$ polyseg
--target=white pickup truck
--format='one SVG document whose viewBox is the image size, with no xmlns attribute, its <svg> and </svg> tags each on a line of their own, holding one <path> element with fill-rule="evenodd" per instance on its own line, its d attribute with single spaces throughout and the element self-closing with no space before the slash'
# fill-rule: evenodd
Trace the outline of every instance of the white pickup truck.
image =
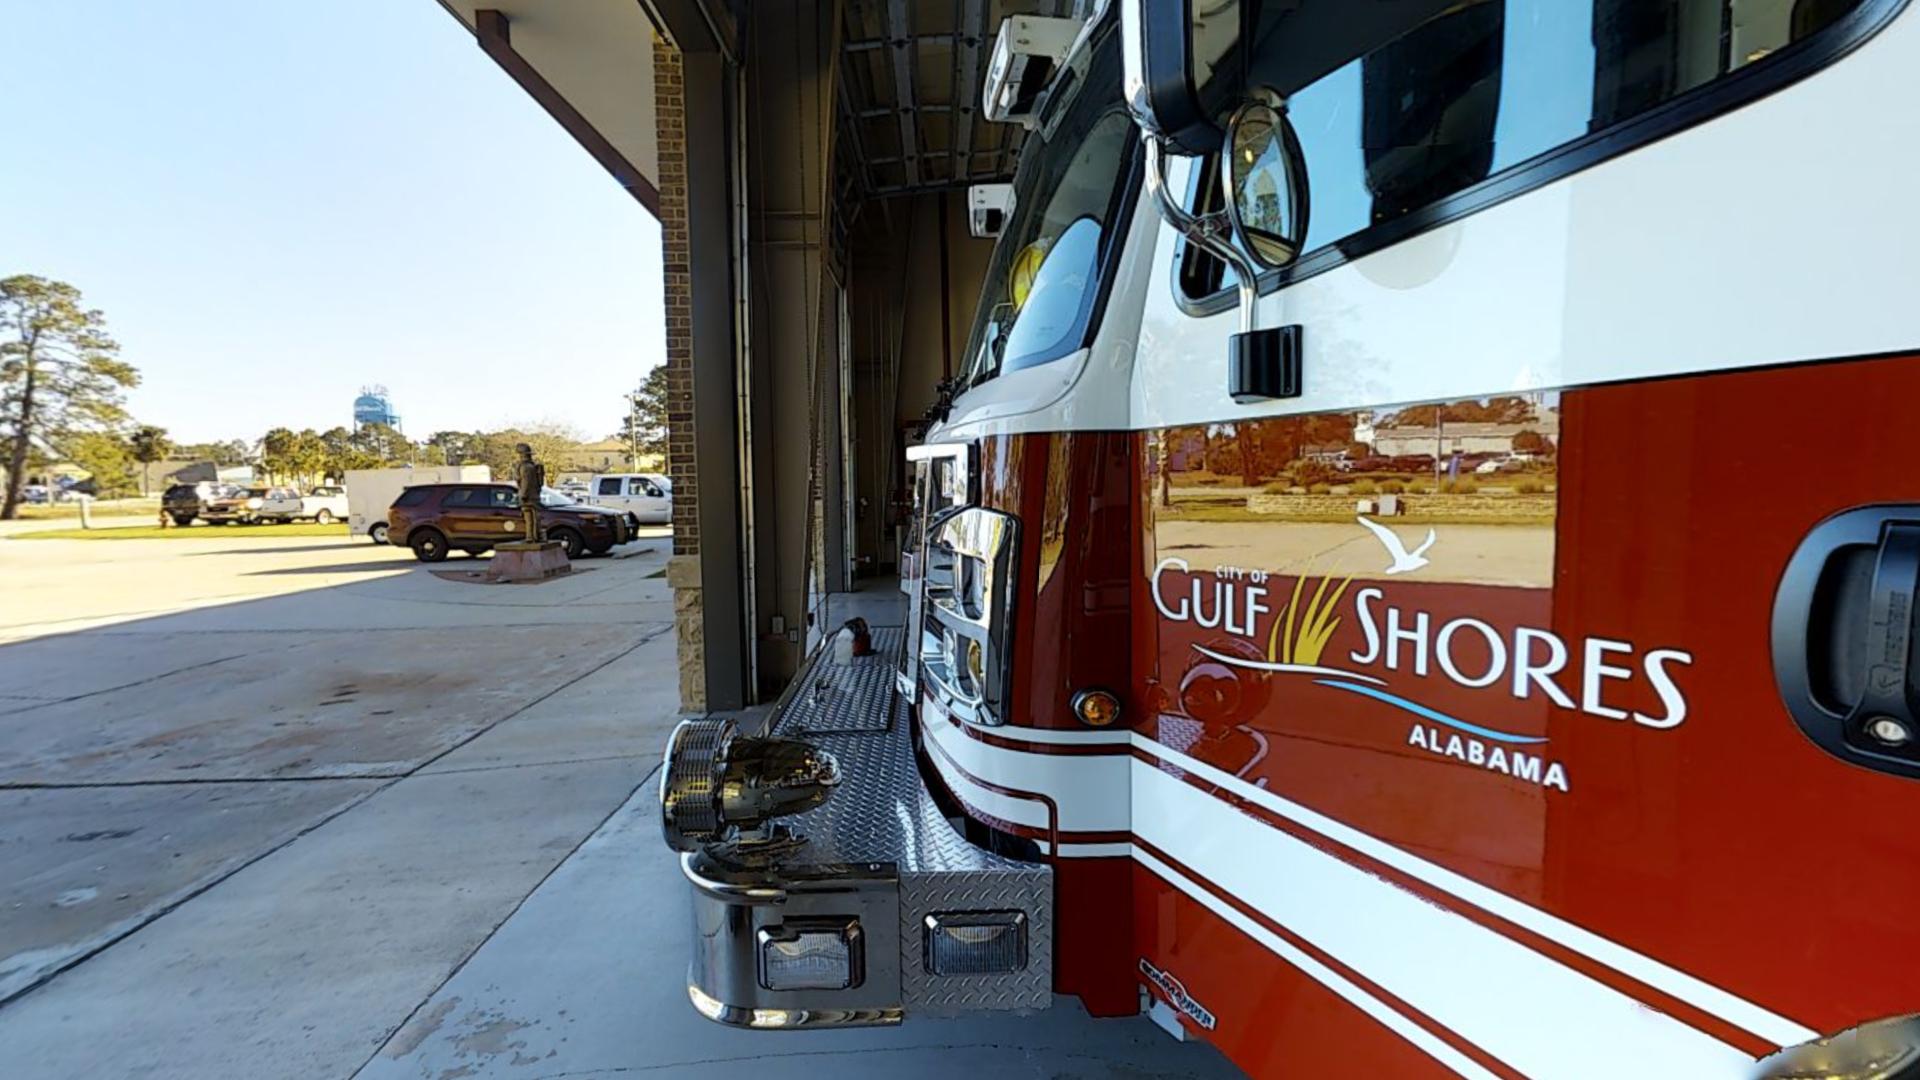
<svg viewBox="0 0 1920 1080">
<path fill-rule="evenodd" d="M 641 524 L 666 524 L 672 521 L 672 488 L 670 479 L 661 474 L 616 473 L 596 475 L 590 480 L 588 493 L 581 500 L 588 504 L 633 512 Z"/>
<path fill-rule="evenodd" d="M 283 524 L 291 521 L 311 519 L 319 524 L 328 524 L 347 515 L 348 503 L 345 489 L 338 486 L 317 486 L 303 493 L 295 488 L 275 488 L 266 498 L 257 512 L 257 520 Z"/>
</svg>

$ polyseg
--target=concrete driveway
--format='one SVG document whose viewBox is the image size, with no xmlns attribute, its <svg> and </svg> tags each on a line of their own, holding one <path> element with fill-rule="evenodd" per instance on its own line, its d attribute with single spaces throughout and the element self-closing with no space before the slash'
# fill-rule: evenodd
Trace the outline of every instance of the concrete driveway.
<svg viewBox="0 0 1920 1080">
<path fill-rule="evenodd" d="M 160 540 L 0 540 L 0 646 L 0 1074 L 13 1078 L 216 1077 L 723 1076 L 747 1067 L 863 1076 L 1237 1076 L 1207 1049 L 1175 1043 L 1143 1020 L 1091 1021 L 1070 1001 L 1040 1017 L 911 1021 L 901 1029 L 797 1035 L 732 1032 L 697 1018 L 685 1000 L 686 896 L 675 861 L 659 842 L 649 781 L 677 709 L 665 538 L 642 539 L 619 558 L 587 560 L 575 576 L 539 586 L 479 586 L 440 579 L 402 552 L 358 542 L 217 535 Z"/>
<path fill-rule="evenodd" d="M 171 540 L 0 540 L 0 695 L 0 1046 L 8 1076 L 346 1076 L 571 851 L 629 797 L 650 770 L 677 705 L 671 658 L 671 599 L 662 579 L 665 539 L 630 544 L 622 558 L 585 560 L 574 576 L 538 586 L 481 586 L 438 579 L 403 551 L 355 541 L 210 533 Z"/>
</svg>

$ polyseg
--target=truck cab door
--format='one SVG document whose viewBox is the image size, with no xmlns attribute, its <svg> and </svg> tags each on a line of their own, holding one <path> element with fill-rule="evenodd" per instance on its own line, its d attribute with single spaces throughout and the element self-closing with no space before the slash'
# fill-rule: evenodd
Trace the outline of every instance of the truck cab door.
<svg viewBox="0 0 1920 1080">
<path fill-rule="evenodd" d="M 1298 330 L 1303 391 L 1294 399 L 1234 400 L 1221 363 L 1238 323 L 1230 273 L 1195 244 L 1160 244 L 1133 367 L 1141 516 L 1136 768 L 1130 794 L 1143 956 L 1208 1010 L 1205 1028 L 1249 1073 L 1419 1076 L 1488 1062 L 1517 1075 L 1743 1076 L 1771 1050 L 1920 1009 L 1907 957 L 1920 954 L 1910 899 L 1920 884 L 1920 680 L 1914 677 L 1920 526 L 1911 434 L 1920 376 L 1910 240 L 1920 214 L 1900 199 L 1828 202 L 1788 253 L 1759 241 L 1751 212 L 1905 165 L 1906 157 L 1847 157 L 1907 118 L 1920 47 L 1896 5 L 1795 6 L 1793 19 L 1724 22 L 1716 0 L 1637 5 L 1534 3 L 1368 5 L 1248 5 L 1251 40 L 1219 68 L 1282 97 L 1310 178 L 1312 219 L 1298 261 L 1260 276 L 1256 321 Z M 1215 157 L 1171 178 L 1180 197 L 1259 201 L 1258 186 L 1223 195 Z M 1799 166 L 1789 178 L 1771 164 L 1785 144 Z"/>
<path fill-rule="evenodd" d="M 649 523 L 663 523 L 670 520 L 671 512 L 670 502 L 664 491 L 646 477 L 634 476 L 627 478 L 624 509 L 632 510 L 641 521 Z"/>
<path fill-rule="evenodd" d="M 589 495 L 585 501 L 591 504 L 617 509 L 625 509 L 624 479 L 618 476 L 602 476 L 595 479 Z"/>
</svg>

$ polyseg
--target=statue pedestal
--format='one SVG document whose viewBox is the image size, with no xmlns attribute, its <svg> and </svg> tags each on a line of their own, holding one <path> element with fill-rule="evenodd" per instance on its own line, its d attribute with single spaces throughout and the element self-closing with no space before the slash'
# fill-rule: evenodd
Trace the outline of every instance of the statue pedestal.
<svg viewBox="0 0 1920 1080">
<path fill-rule="evenodd" d="M 497 545 L 488 568 L 488 576 L 498 581 L 511 582 L 535 582 L 570 573 L 571 567 L 562 544 L 553 540 L 534 543 L 516 541 Z"/>
</svg>

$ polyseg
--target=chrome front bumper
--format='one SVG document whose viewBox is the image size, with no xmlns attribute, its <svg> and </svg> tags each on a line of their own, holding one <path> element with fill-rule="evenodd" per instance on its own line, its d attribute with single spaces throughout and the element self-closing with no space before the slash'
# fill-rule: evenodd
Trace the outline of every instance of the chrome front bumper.
<svg viewBox="0 0 1920 1080">
<path fill-rule="evenodd" d="M 874 654 L 837 665 L 824 647 L 798 679 L 800 687 L 774 719 L 769 734 L 805 740 L 835 755 L 844 779 L 826 804 L 787 820 L 808 843 L 767 869 L 727 869 L 703 854 L 683 855 L 682 866 L 692 891 L 693 953 L 688 979 L 690 1000 L 709 1019 L 746 1028 L 787 1029 L 898 1024 L 907 1012 L 940 1014 L 978 1010 L 1039 1010 L 1051 1004 L 1054 917 L 1052 867 L 1005 858 L 971 844 L 956 831 L 924 788 L 915 763 L 908 717 L 892 691 L 900 629 L 876 628 Z M 788 927 L 857 920 L 860 958 L 852 985 L 839 989 L 772 990 L 761 965 L 764 943 Z M 1018 918 L 1024 964 L 1015 970 L 992 974 L 938 974 L 928 959 L 935 927 L 981 914 Z"/>
</svg>

